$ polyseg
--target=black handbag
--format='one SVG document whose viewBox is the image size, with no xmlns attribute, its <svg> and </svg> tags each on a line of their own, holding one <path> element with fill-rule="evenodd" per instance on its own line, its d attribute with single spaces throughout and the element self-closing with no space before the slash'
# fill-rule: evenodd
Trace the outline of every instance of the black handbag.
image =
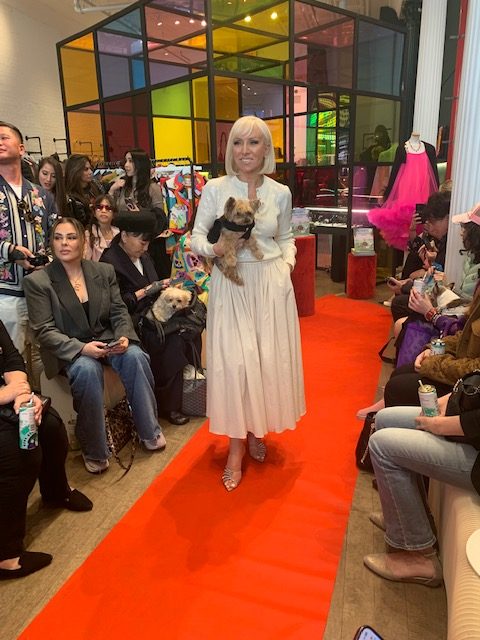
<svg viewBox="0 0 480 640">
<path fill-rule="evenodd" d="M 360 469 L 366 471 L 373 472 L 373 468 L 370 457 L 369 448 L 369 440 L 375 429 L 375 418 L 376 412 L 369 412 L 365 419 L 364 424 L 358 439 L 355 451 L 356 466 Z"/>
<path fill-rule="evenodd" d="M 191 341 L 197 337 L 204 329 L 206 325 L 206 319 L 207 309 L 202 301 L 200 301 L 196 293 L 192 291 L 192 297 L 189 305 L 185 308 L 177 310 L 166 322 L 160 322 L 152 317 L 148 317 L 144 315 L 137 321 L 137 329 L 141 338 L 144 330 L 154 329 L 157 333 L 162 343 L 165 341 L 165 337 L 173 333 L 177 333 L 183 337 L 186 341 Z"/>
<path fill-rule="evenodd" d="M 475 370 L 465 375 L 456 382 L 454 386 L 448 401 L 445 415 L 450 416 L 459 415 L 466 412 L 480 409 L 480 370 Z"/>
</svg>

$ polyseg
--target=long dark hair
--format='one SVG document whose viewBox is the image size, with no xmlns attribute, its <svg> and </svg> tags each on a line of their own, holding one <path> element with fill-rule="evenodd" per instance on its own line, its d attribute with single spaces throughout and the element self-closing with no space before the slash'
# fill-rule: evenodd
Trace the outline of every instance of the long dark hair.
<svg viewBox="0 0 480 640">
<path fill-rule="evenodd" d="M 100 194 L 100 190 L 96 184 L 92 181 L 87 192 L 81 184 L 83 172 L 87 163 L 92 166 L 91 160 L 87 155 L 79 154 L 73 154 L 68 159 L 65 166 L 65 187 L 67 195 L 77 199 L 87 207 L 90 207 L 92 200 Z"/>
<path fill-rule="evenodd" d="M 93 207 L 92 216 L 90 222 L 87 227 L 87 229 L 89 232 L 89 243 L 91 248 L 94 249 L 95 239 L 94 235 L 91 228 L 96 227 L 97 237 L 99 233 L 99 225 L 97 220 L 95 216 L 95 210 L 97 206 L 101 204 L 104 200 L 108 202 L 109 205 L 112 209 L 112 213 L 114 217 L 118 212 L 114 199 L 111 195 L 107 194 L 102 194 L 96 198 Z"/>
<path fill-rule="evenodd" d="M 51 192 L 55 199 L 58 214 L 62 216 L 65 212 L 66 204 L 66 196 L 64 178 L 62 166 L 56 158 L 49 156 L 41 159 L 36 170 L 36 179 L 40 184 L 39 179 L 40 171 L 45 165 L 49 164 L 53 167 L 55 175 L 55 183 Z"/>
<path fill-rule="evenodd" d="M 135 167 L 135 179 L 136 177 L 135 191 L 133 188 L 133 176 L 127 176 L 125 179 L 125 196 L 130 196 L 134 198 L 138 206 L 149 208 L 152 202 L 149 190 L 151 182 L 151 160 L 148 154 L 143 149 L 137 148 L 126 151 L 132 156 L 132 160 Z"/>
<path fill-rule="evenodd" d="M 469 253 L 472 257 L 474 264 L 480 264 L 480 226 L 473 222 L 467 222 L 462 225 L 464 230 L 463 239 L 463 243 L 464 247 Z"/>
</svg>

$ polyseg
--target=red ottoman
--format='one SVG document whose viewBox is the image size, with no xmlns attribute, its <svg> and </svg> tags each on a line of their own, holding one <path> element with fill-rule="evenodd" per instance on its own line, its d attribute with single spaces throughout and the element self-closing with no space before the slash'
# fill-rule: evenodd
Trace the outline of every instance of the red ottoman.
<svg viewBox="0 0 480 640">
<path fill-rule="evenodd" d="M 298 314 L 302 317 L 314 315 L 315 311 L 315 250 L 316 244 L 314 235 L 307 235 L 303 236 L 297 236 L 295 240 L 297 251 L 295 268 L 291 275 L 297 304 Z"/>
<path fill-rule="evenodd" d="M 349 253 L 348 257 L 347 274 L 347 296 L 354 299 L 369 299 L 374 297 L 376 281 L 376 275 L 377 255 L 362 256 Z"/>
</svg>

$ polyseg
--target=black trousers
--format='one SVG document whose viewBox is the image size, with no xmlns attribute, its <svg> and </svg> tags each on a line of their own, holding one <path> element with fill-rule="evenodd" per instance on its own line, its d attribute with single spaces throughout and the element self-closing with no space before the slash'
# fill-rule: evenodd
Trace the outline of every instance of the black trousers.
<svg viewBox="0 0 480 640">
<path fill-rule="evenodd" d="M 418 397 L 419 381 L 421 378 L 423 384 L 431 384 L 436 388 L 438 398 L 452 391 L 452 385 L 448 385 L 444 383 L 437 382 L 419 374 L 415 370 L 413 364 L 408 364 L 397 368 L 393 371 L 389 380 L 385 387 L 384 398 L 386 407 L 399 406 L 420 406 L 419 395 Z"/>
<path fill-rule="evenodd" d="M 0 560 L 16 557 L 22 553 L 26 524 L 26 513 L 28 497 L 38 477 L 41 494 L 45 501 L 61 500 L 68 496 L 70 491 L 65 472 L 65 461 L 68 449 L 68 439 L 63 423 L 56 412 L 49 410 L 44 416 L 39 428 L 39 447 L 32 450 L 23 450 L 19 448 L 18 425 L 0 421 Z"/>
</svg>

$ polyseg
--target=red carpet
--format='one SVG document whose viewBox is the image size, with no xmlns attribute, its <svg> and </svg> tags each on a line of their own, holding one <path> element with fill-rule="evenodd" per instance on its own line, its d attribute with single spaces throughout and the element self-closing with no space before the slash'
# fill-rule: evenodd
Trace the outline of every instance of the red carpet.
<svg viewBox="0 0 480 640">
<path fill-rule="evenodd" d="M 389 312 L 378 305 L 329 296 L 316 300 L 316 315 L 301 320 L 308 410 L 296 431 L 268 438 L 268 456 L 264 465 L 247 461 L 245 477 L 239 489 L 228 495 L 219 480 L 225 459 L 226 441 L 210 435 L 203 427 L 22 634 L 22 640 L 107 639 L 227 640 L 260 639 L 310 640 L 322 639 L 356 476 L 352 453 L 361 425 L 355 418 L 356 409 L 372 401 L 381 365 L 375 353 L 385 340 L 391 320 Z"/>
</svg>

